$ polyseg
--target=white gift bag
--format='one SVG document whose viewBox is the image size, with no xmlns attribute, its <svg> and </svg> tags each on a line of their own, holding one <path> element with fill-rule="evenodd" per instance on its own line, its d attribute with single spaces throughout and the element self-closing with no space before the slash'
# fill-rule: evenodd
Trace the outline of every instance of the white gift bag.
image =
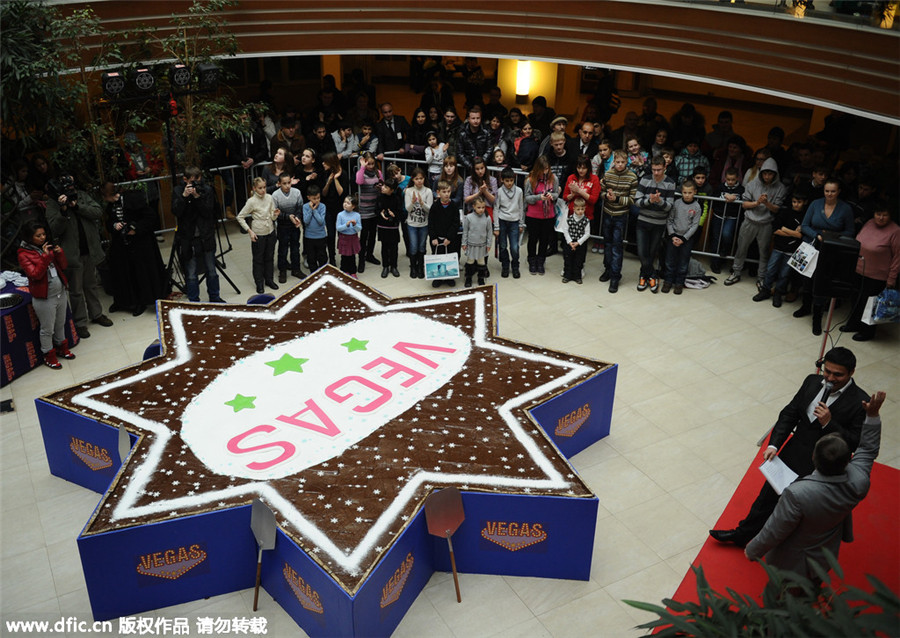
<svg viewBox="0 0 900 638">
<path fill-rule="evenodd" d="M 819 252 L 812 244 L 803 241 L 800 245 L 789 259 L 789 266 L 806 277 L 812 277 L 815 271 Z"/>
</svg>

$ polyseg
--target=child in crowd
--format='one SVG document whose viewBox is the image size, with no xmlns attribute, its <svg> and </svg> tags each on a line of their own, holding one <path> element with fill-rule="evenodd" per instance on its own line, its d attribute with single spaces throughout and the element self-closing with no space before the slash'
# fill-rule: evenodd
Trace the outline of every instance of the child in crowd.
<svg viewBox="0 0 900 638">
<path fill-rule="evenodd" d="M 702 212 L 700 203 L 695 198 L 697 188 L 692 180 L 687 180 L 682 184 L 681 191 L 682 195 L 681 199 L 676 199 L 672 207 L 667 220 L 667 232 L 670 243 L 666 251 L 666 261 L 665 278 L 662 289 L 662 293 L 668 293 L 674 285 L 674 295 L 682 294 L 690 260 L 692 247 L 699 228 L 699 222 Z"/>
<path fill-rule="evenodd" d="M 305 246 L 309 268 L 311 272 L 328 263 L 326 240 L 327 236 L 326 221 L 326 207 L 321 201 L 321 189 L 316 185 L 311 185 L 307 191 L 308 201 L 303 205 L 302 212 L 305 231 Z M 299 220 L 292 220 L 295 226 L 299 227 Z"/>
<path fill-rule="evenodd" d="M 661 150 L 661 154 L 666 162 L 665 167 L 665 174 L 678 184 L 678 172 L 676 166 L 674 165 L 675 151 L 670 147 L 665 147 Z"/>
<path fill-rule="evenodd" d="M 588 229 L 590 221 L 586 215 L 586 201 L 581 197 L 577 197 L 573 202 L 573 214 L 568 216 L 560 225 L 565 242 L 563 253 L 564 261 L 564 271 L 562 277 L 562 284 L 573 280 L 578 284 L 582 284 L 582 273 L 587 249 L 585 243 L 590 235 Z"/>
<path fill-rule="evenodd" d="M 412 170 L 412 185 L 405 190 L 404 197 L 405 208 L 407 212 L 407 225 L 409 234 L 410 272 L 410 278 L 424 278 L 424 257 L 427 241 L 429 212 L 433 203 L 433 194 L 430 188 L 425 187 L 426 178 L 425 171 L 419 166 Z"/>
<path fill-rule="evenodd" d="M 475 157 L 472 163 L 472 174 L 464 181 L 463 198 L 466 213 L 472 212 L 474 201 L 480 197 L 485 201 L 487 207 L 492 209 L 495 204 L 497 189 L 497 180 L 492 176 L 488 175 L 486 163 L 484 159 L 480 157 Z"/>
<path fill-rule="evenodd" d="M 429 175 L 429 184 L 433 189 L 439 179 L 445 157 L 448 144 L 440 144 L 437 135 L 434 131 L 429 131 L 426 136 L 426 140 L 427 146 L 425 150 L 425 157 Z"/>
<path fill-rule="evenodd" d="M 804 188 L 799 188 L 791 197 L 791 206 L 782 206 L 777 214 L 773 223 L 774 233 L 773 249 L 766 268 L 763 286 L 752 299 L 757 302 L 763 301 L 771 297 L 773 306 L 777 308 L 782 305 L 782 297 L 787 291 L 788 282 L 792 272 L 789 262 L 790 258 L 799 246 L 802 240 L 801 226 L 807 209 L 808 197 Z"/>
<path fill-rule="evenodd" d="M 266 183 L 264 178 L 258 177 L 253 180 L 253 193 L 236 217 L 241 228 L 248 233 L 252 243 L 252 271 L 257 293 L 261 295 L 264 291 L 264 284 L 274 291 L 279 287 L 274 283 L 274 254 L 277 235 L 276 235 L 274 223 L 279 215 L 279 211 L 276 207 L 272 195 L 266 193 Z M 250 218 L 250 224 L 245 220 Z"/>
<path fill-rule="evenodd" d="M 693 179 L 694 172 L 699 166 L 709 171 L 709 162 L 706 156 L 700 152 L 700 141 L 695 138 L 688 140 L 684 148 L 674 161 L 678 174 L 678 178 L 676 183 L 682 183 L 688 179 Z"/>
<path fill-rule="evenodd" d="M 589 159 L 582 154 L 576 160 L 574 173 L 568 177 L 563 190 L 563 198 L 568 208 L 568 215 L 574 214 L 574 203 L 579 198 L 585 199 L 585 214 L 589 221 L 589 235 L 600 235 L 600 216 L 595 214 L 595 206 L 601 194 L 600 178 L 592 173 Z M 563 225 L 565 220 L 559 219 L 559 226 Z"/>
<path fill-rule="evenodd" d="M 653 142 L 650 149 L 650 154 L 653 155 L 663 154 L 668 147 L 668 129 L 663 127 L 662 128 L 658 128 L 654 136 Z"/>
<path fill-rule="evenodd" d="M 626 141 L 626 147 L 628 155 L 628 166 L 635 174 L 639 179 L 649 170 L 649 161 L 648 154 L 642 150 L 639 140 L 634 136 Z"/>
<path fill-rule="evenodd" d="M 591 160 L 591 172 L 602 178 L 606 172 L 612 168 L 613 158 L 613 152 L 612 145 L 609 139 L 603 138 L 598 145 L 598 151 Z"/>
<path fill-rule="evenodd" d="M 303 200 L 300 191 L 292 186 L 292 176 L 286 172 L 279 177 L 278 188 L 272 194 L 273 200 L 278 211 L 277 230 L 278 249 L 277 254 L 277 264 L 279 272 L 279 283 L 286 283 L 288 266 L 293 276 L 299 278 L 305 277 L 300 264 L 300 241 L 301 229 L 294 221 L 302 219 Z M 287 260 L 290 253 L 290 261 Z"/>
<path fill-rule="evenodd" d="M 501 171 L 501 181 L 502 185 L 498 191 L 494 219 L 494 234 L 499 237 L 499 255 L 501 263 L 501 277 L 507 278 L 512 270 L 513 278 L 520 279 L 519 258 L 519 237 L 525 226 L 525 216 L 524 195 L 522 189 L 515 184 L 515 173 L 511 168 L 507 167 Z"/>
<path fill-rule="evenodd" d="M 400 224 L 402 220 L 404 210 L 397 183 L 394 178 L 389 177 L 382 183 L 376 206 L 378 213 L 377 221 L 379 238 L 382 246 L 382 270 L 381 277 L 385 278 L 391 273 L 395 278 L 400 276 L 398 268 L 398 249 L 400 238 Z"/>
<path fill-rule="evenodd" d="M 534 275 L 545 273 L 545 262 L 551 242 L 555 241 L 555 226 L 556 204 L 560 191 L 560 187 L 555 175 L 551 171 L 549 163 L 545 156 L 538 156 L 525 183 L 524 198 L 526 205 L 526 224 L 528 228 L 528 252 L 529 272 Z"/>
<path fill-rule="evenodd" d="M 408 186 L 411 177 L 403 175 L 402 171 L 399 165 L 392 163 L 388 165 L 385 174 L 386 178 L 393 180 L 396 185 L 396 189 L 402 197 L 403 190 Z"/>
<path fill-rule="evenodd" d="M 458 166 L 457 157 L 450 155 L 444 159 L 439 181 L 445 181 L 450 185 L 451 191 L 451 198 L 459 207 L 461 211 L 463 210 L 464 198 L 464 182 L 458 171 Z M 462 215 L 460 218 L 460 230 L 461 232 Z"/>
<path fill-rule="evenodd" d="M 591 172 L 596 175 L 601 181 L 606 172 L 612 168 L 613 162 L 613 153 L 612 144 L 609 139 L 603 138 L 598 145 L 598 151 L 591 160 Z M 591 253 L 605 253 L 605 244 L 601 241 L 595 240 L 591 249 Z M 600 234 L 601 229 L 592 227 L 592 235 Z M 597 214 L 596 219 L 600 219 L 601 215 Z M 601 199 L 601 208 L 603 203 Z M 600 130 L 599 126 L 596 130 Z"/>
<path fill-rule="evenodd" d="M 337 215 L 336 228 L 338 236 L 338 252 L 341 256 L 340 267 L 343 272 L 357 278 L 356 256 L 360 250 L 359 234 L 362 226 L 360 215 L 356 210 L 357 200 L 355 195 L 351 195 L 344 198 L 343 203 L 343 210 Z"/>
<path fill-rule="evenodd" d="M 352 124 L 348 121 L 339 121 L 336 128 L 331 134 L 336 153 L 339 159 L 344 159 L 359 151 L 359 142 L 357 136 L 353 133 Z"/>
<path fill-rule="evenodd" d="M 335 153 L 326 153 L 322 158 L 322 166 L 323 172 L 321 192 L 322 202 L 326 208 L 326 223 L 327 237 L 326 244 L 328 256 L 328 260 L 331 265 L 336 265 L 336 252 L 335 248 L 336 236 L 336 218 L 342 207 L 342 201 L 345 195 L 350 192 L 348 178 L 341 161 Z"/>
<path fill-rule="evenodd" d="M 604 174 L 602 180 L 604 213 L 602 232 L 606 246 L 604 257 L 604 270 L 600 277 L 601 282 L 609 282 L 609 293 L 616 293 L 621 279 L 624 245 L 624 237 L 628 214 L 635 201 L 638 180 L 634 173 L 627 168 L 627 154 L 621 150 L 616 150 L 613 154 L 613 167 Z"/>
<path fill-rule="evenodd" d="M 17 253 L 18 262 L 28 279 L 33 307 L 40 326 L 40 343 L 45 365 L 55 370 L 62 369 L 58 358 L 70 360 L 76 357 L 69 351 L 65 333 L 65 325 L 68 300 L 66 278 L 63 272 L 68 266 L 65 254 L 60 246 L 52 244 L 48 239 L 47 226 L 39 220 L 29 219 L 24 224 L 21 235 L 22 241 Z"/>
<path fill-rule="evenodd" d="M 404 193 L 411 181 L 411 177 L 407 175 L 403 175 L 401 168 L 395 163 L 390 163 L 385 172 L 386 179 L 391 180 L 395 183 L 395 191 L 401 204 L 404 202 Z M 407 257 L 411 256 L 410 255 L 409 236 L 407 223 L 405 206 L 403 206 L 401 213 L 400 234 L 404 244 Z"/>
<path fill-rule="evenodd" d="M 440 179 L 436 186 L 437 195 L 439 201 L 433 204 L 429 214 L 428 225 L 428 232 L 431 242 L 433 255 L 440 251 L 444 252 L 453 252 L 451 245 L 456 239 L 459 226 L 460 210 L 459 204 L 452 199 L 452 188 L 449 182 Z M 431 285 L 435 288 L 440 286 L 443 280 L 434 280 Z M 455 280 L 446 280 L 450 287 L 455 286 Z"/>
<path fill-rule="evenodd" d="M 486 213 L 491 221 L 493 219 L 497 188 L 497 179 L 488 173 L 486 161 L 481 157 L 475 157 L 472 162 L 472 174 L 466 178 L 463 188 L 464 208 L 466 212 L 472 212 L 472 204 L 477 197 L 484 199 L 486 204 Z M 485 268 L 484 273 L 485 278 L 490 276 L 489 269 Z M 484 262 L 487 264 L 487 255 Z"/>
<path fill-rule="evenodd" d="M 383 180 L 383 175 L 377 167 L 375 156 L 368 152 L 362 155 L 360 167 L 356 175 L 356 182 L 359 186 L 359 211 L 362 221 L 362 229 L 360 233 L 361 248 L 359 254 L 359 260 L 358 273 L 364 272 L 366 261 L 375 265 L 381 264 L 374 256 L 374 247 L 377 239 L 376 234 L 377 225 L 376 212 L 376 200 L 380 190 L 380 184 Z"/>
<path fill-rule="evenodd" d="M 493 151 L 492 155 L 493 165 L 494 167 L 502 169 L 508 166 L 506 155 L 503 149 L 497 146 Z"/>
<path fill-rule="evenodd" d="M 465 276 L 465 287 L 471 287 L 473 275 L 477 274 L 477 281 L 479 285 L 484 285 L 487 258 L 491 245 L 493 235 L 492 222 L 486 214 L 487 203 L 483 197 L 477 197 L 472 204 L 472 212 L 465 216 L 463 223 L 462 248 L 466 255 Z"/>
<path fill-rule="evenodd" d="M 715 193 L 716 197 L 725 199 L 725 201 L 711 201 L 712 218 L 708 238 L 710 245 L 710 251 L 718 254 L 710 260 L 710 269 L 717 274 L 721 272 L 723 262 L 733 249 L 735 233 L 742 206 L 741 202 L 744 191 L 744 187 L 739 181 L 737 169 L 731 168 L 726 171 L 724 182 L 720 185 Z"/>
<path fill-rule="evenodd" d="M 497 201 L 497 178 L 487 172 L 487 164 L 482 157 L 475 157 L 472 161 L 472 174 L 468 176 L 463 184 L 463 203 L 464 211 L 468 213 L 472 212 L 472 207 L 476 199 L 480 197 L 485 203 L 485 210 L 489 219 L 494 220 L 494 206 Z M 490 277 L 491 275 L 487 268 L 487 256 L 485 256 L 485 264 L 484 277 Z"/>
<path fill-rule="evenodd" d="M 308 147 L 313 148 L 319 157 L 329 152 L 336 152 L 336 147 L 332 138 L 328 133 L 325 122 L 316 122 L 312 128 L 313 135 L 308 138 Z"/>
<path fill-rule="evenodd" d="M 359 154 L 370 153 L 374 156 L 378 153 L 379 147 L 379 141 L 374 131 L 374 121 L 367 119 L 361 123 L 361 132 L 358 141 L 358 150 Z"/>
<path fill-rule="evenodd" d="M 697 167 L 691 179 L 696 187 L 696 197 L 708 197 L 712 189 L 708 181 L 708 170 L 703 167 Z M 699 199 L 699 203 L 702 209 L 701 216 L 699 223 L 700 231 L 705 226 L 710 209 L 710 201 L 706 199 Z"/>
<path fill-rule="evenodd" d="M 462 232 L 462 224 L 464 212 L 464 181 L 459 172 L 457 159 L 455 155 L 449 155 L 444 159 L 440 180 L 449 183 L 451 190 L 451 198 L 457 205 L 459 212 L 459 216 L 456 235 L 452 239 L 450 248 L 450 252 L 460 253 L 460 247 Z"/>
</svg>

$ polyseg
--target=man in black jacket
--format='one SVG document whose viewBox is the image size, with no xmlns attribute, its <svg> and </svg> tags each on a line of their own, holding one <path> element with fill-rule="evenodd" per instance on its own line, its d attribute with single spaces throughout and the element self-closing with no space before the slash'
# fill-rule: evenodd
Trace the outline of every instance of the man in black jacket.
<svg viewBox="0 0 900 638">
<path fill-rule="evenodd" d="M 199 289 L 199 274 L 201 265 L 205 268 L 207 293 L 210 302 L 225 302 L 220 296 L 219 278 L 216 269 L 215 251 L 216 247 L 215 230 L 216 223 L 212 189 L 201 181 L 201 172 L 198 167 L 192 166 L 185 169 L 182 183 L 175 185 L 172 200 L 172 211 L 178 222 L 175 240 L 175 248 L 179 253 L 184 273 L 189 301 L 200 302 Z"/>
<path fill-rule="evenodd" d="M 482 109 L 478 104 L 470 108 L 467 118 L 467 123 L 460 128 L 457 149 L 457 160 L 467 171 L 471 171 L 475 158 L 480 157 L 487 162 L 491 151 L 491 144 L 489 134 L 482 124 Z"/>
<path fill-rule="evenodd" d="M 384 153 L 389 152 L 388 159 L 393 156 L 405 154 L 405 145 L 410 127 L 406 119 L 402 116 L 394 114 L 392 104 L 387 102 L 381 105 L 382 119 L 376 124 L 376 135 L 379 141 L 379 152 L 377 157 L 379 160 L 384 159 Z"/>
<path fill-rule="evenodd" d="M 782 409 L 770 435 L 769 444 L 763 456 L 767 461 L 778 455 L 784 463 L 801 478 L 814 470 L 813 453 L 817 441 L 827 434 L 840 433 L 851 451 L 857 448 L 866 414 L 863 402 L 869 399 L 869 395 L 855 384 L 852 378 L 857 360 L 849 348 L 837 347 L 830 350 L 823 359 L 823 375 L 808 375 L 799 390 L 789 404 Z M 710 535 L 717 541 L 744 546 L 759 533 L 777 505 L 779 497 L 767 481 L 746 517 L 733 530 L 710 530 Z M 831 383 L 830 390 L 825 383 Z"/>
</svg>

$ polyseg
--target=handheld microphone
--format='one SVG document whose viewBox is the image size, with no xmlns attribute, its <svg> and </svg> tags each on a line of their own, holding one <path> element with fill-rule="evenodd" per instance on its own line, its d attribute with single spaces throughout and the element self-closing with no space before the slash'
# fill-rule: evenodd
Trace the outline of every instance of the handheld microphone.
<svg viewBox="0 0 900 638">
<path fill-rule="evenodd" d="M 824 391 L 822 397 L 820 401 L 823 403 L 827 403 L 827 399 L 828 399 L 833 388 L 834 384 L 827 380 L 824 384 Z"/>
</svg>

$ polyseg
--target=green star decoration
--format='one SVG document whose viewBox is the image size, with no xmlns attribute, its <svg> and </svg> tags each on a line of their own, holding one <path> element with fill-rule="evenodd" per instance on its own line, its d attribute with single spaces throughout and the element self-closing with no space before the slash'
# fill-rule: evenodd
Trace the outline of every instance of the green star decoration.
<svg viewBox="0 0 900 638">
<path fill-rule="evenodd" d="M 347 348 L 349 352 L 359 351 L 363 351 L 367 350 L 368 340 L 359 340 L 355 338 L 351 338 L 351 340 L 340 345 Z"/>
<path fill-rule="evenodd" d="M 236 413 L 243 409 L 253 409 L 256 407 L 253 403 L 257 397 L 253 396 L 246 396 L 239 394 L 236 394 L 234 399 L 225 402 L 225 405 L 233 407 L 235 413 Z"/>
<path fill-rule="evenodd" d="M 305 358 L 297 358 L 285 353 L 281 358 L 275 361 L 266 362 L 266 365 L 271 366 L 274 370 L 273 376 L 277 376 L 286 372 L 303 372 L 302 365 L 306 363 L 309 360 Z"/>
</svg>

